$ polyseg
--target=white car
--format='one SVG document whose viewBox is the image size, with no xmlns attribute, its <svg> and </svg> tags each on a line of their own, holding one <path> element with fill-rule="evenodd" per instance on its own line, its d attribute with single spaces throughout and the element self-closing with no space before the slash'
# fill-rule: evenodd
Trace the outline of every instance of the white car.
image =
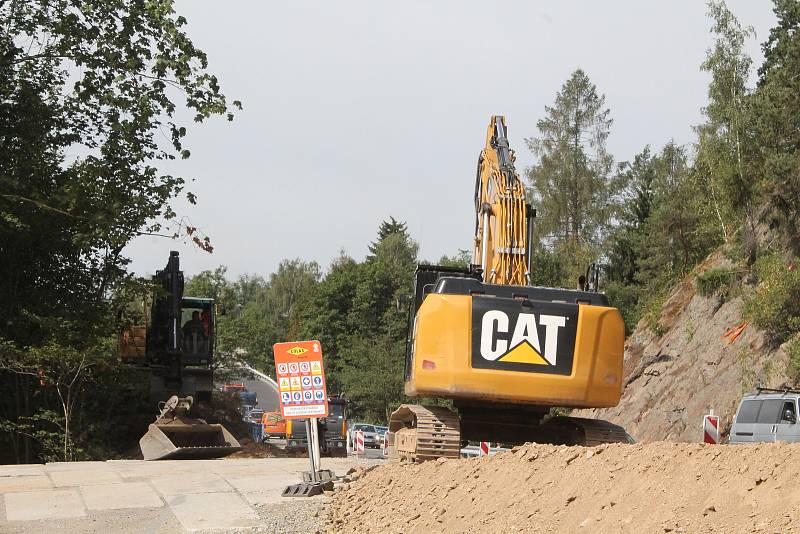
<svg viewBox="0 0 800 534">
<path fill-rule="evenodd" d="M 364 435 L 364 448 L 380 448 L 381 442 L 378 430 L 375 425 L 362 423 L 354 423 L 348 430 L 348 444 L 351 449 L 355 451 L 355 431 L 362 431 Z"/>
</svg>

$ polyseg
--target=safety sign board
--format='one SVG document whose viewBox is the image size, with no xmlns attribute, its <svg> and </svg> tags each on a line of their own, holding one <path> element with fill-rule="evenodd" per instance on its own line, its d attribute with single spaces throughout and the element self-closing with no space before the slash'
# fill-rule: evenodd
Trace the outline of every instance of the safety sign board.
<svg viewBox="0 0 800 534">
<path fill-rule="evenodd" d="M 290 419 L 313 417 L 326 417 L 328 413 L 327 393 L 325 387 L 324 372 L 321 345 L 318 341 L 305 341 L 278 343 L 274 345 L 275 366 L 280 392 L 280 407 L 283 418 Z"/>
</svg>

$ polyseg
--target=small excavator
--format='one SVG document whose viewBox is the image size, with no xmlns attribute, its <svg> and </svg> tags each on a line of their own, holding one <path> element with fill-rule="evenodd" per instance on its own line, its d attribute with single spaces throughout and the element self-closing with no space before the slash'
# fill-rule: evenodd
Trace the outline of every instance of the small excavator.
<svg viewBox="0 0 800 534">
<path fill-rule="evenodd" d="M 141 303 L 144 309 L 137 324 L 125 329 L 120 336 L 120 355 L 123 363 L 147 369 L 150 373 L 150 402 L 160 410 L 154 423 L 150 424 L 147 432 L 139 441 L 144 460 L 179 459 L 206 459 L 223 457 L 242 449 L 237 440 L 221 424 L 209 424 L 204 420 L 188 416 L 194 401 L 210 401 L 212 396 L 216 330 L 216 307 L 213 298 L 184 297 L 184 277 L 180 268 L 178 252 L 172 251 L 166 267 L 158 271 L 153 279 L 155 288 L 152 294 Z"/>
<path fill-rule="evenodd" d="M 414 294 L 410 306 L 404 386 L 406 396 L 451 399 L 453 408 L 404 404 L 391 414 L 388 435 L 390 455 L 413 463 L 443 457 L 458 458 L 463 441 L 487 441 L 513 444 L 531 442 L 592 446 L 601 443 L 630 441 L 624 429 L 607 421 L 551 415 L 552 407 L 580 408 L 617 406 L 621 393 L 625 326 L 618 310 L 609 306 L 606 296 L 598 292 L 596 268 L 580 278 L 577 290 L 532 286 L 534 209 L 527 200 L 524 187 L 514 167 L 514 155 L 509 146 L 504 116 L 493 116 L 487 129 L 486 142 L 478 161 L 475 191 L 475 232 L 472 264 L 465 268 L 419 265 L 415 274 Z"/>
</svg>

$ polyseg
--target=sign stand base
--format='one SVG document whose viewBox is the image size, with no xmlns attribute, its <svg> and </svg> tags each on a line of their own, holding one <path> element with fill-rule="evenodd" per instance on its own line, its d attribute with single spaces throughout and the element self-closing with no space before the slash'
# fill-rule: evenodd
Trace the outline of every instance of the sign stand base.
<svg viewBox="0 0 800 534">
<path fill-rule="evenodd" d="M 320 458 L 319 437 L 316 418 L 308 418 L 306 421 L 307 439 L 309 456 L 311 466 L 311 470 L 302 473 L 303 479 L 303 483 L 287 486 L 282 493 L 282 497 L 310 497 L 321 494 L 325 491 L 329 491 L 333 490 L 334 485 L 333 481 L 337 478 L 332 470 L 324 470 L 320 469 Z"/>
</svg>

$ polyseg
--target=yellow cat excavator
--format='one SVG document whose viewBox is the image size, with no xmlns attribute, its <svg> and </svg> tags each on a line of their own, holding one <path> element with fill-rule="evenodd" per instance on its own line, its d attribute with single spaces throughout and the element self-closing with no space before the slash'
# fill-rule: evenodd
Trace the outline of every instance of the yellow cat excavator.
<svg viewBox="0 0 800 534">
<path fill-rule="evenodd" d="M 621 393 L 624 327 L 619 311 L 609 306 L 606 296 L 596 291 L 596 275 L 589 284 L 582 276 L 578 290 L 531 286 L 530 282 L 533 269 L 532 234 L 535 212 L 527 201 L 523 185 L 514 167 L 514 155 L 509 147 L 504 116 L 494 116 L 487 129 L 486 144 L 479 157 L 475 191 L 475 238 L 472 265 L 465 269 L 424 265 L 418 265 L 410 313 L 404 389 L 407 396 L 451 399 L 454 408 L 402 404 L 390 417 L 389 440 L 391 453 L 406 461 L 420 461 L 442 457 L 458 457 L 462 441 L 529 442 L 591 445 L 629 440 L 623 428 L 605 421 L 571 417 L 548 417 L 551 407 L 587 408 L 617 406 Z"/>
</svg>

